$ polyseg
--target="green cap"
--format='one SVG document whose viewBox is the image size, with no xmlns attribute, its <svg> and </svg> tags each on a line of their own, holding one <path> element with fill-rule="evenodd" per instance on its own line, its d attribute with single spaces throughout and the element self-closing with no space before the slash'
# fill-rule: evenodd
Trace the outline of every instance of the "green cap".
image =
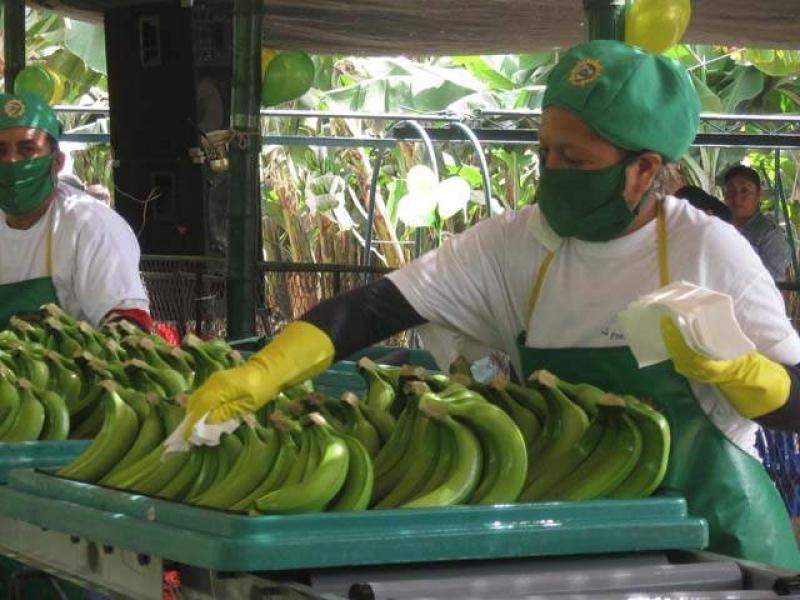
<svg viewBox="0 0 800 600">
<path fill-rule="evenodd" d="M 0 94 L 0 131 L 16 127 L 26 127 L 39 129 L 45 131 L 57 141 L 60 139 L 61 127 L 54 111 L 42 98 L 34 94 L 22 93 L 20 94 Z"/>
<path fill-rule="evenodd" d="M 542 107 L 557 106 L 573 113 L 584 121 L 603 138 L 617 146 L 630 151 L 654 151 L 673 161 L 684 156 L 694 139 L 699 126 L 700 102 L 690 77 L 684 67 L 670 58 L 649 53 L 637 47 L 613 40 L 596 40 L 575 47 L 566 52 L 550 74 Z"/>
</svg>

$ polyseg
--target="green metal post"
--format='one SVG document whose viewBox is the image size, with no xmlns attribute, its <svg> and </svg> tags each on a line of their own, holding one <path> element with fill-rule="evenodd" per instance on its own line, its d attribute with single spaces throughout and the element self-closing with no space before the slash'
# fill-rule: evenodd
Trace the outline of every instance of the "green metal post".
<svg viewBox="0 0 800 600">
<path fill-rule="evenodd" d="M 628 2 L 624 0 L 584 0 L 585 26 L 588 40 L 603 39 L 611 39 L 624 41 L 625 35 L 625 15 Z"/>
<path fill-rule="evenodd" d="M 260 189 L 259 166 L 261 145 L 260 126 L 260 94 L 261 80 L 260 59 L 263 12 L 263 0 L 234 0 L 234 60 L 231 119 L 232 129 L 239 135 L 230 145 L 230 194 L 228 208 L 228 252 L 226 286 L 228 339 L 239 339 L 255 335 L 255 319 L 257 283 L 258 234 L 260 225 Z"/>
<path fill-rule="evenodd" d="M 15 79 L 17 75 L 25 66 L 25 0 L 5 0 L 4 5 L 4 53 L 5 71 L 4 80 L 5 92 L 9 93 L 13 92 Z"/>
</svg>

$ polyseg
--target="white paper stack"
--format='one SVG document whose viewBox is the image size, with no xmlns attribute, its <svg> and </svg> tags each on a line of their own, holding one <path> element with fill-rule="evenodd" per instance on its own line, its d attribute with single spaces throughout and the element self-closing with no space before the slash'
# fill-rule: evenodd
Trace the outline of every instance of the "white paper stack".
<svg viewBox="0 0 800 600">
<path fill-rule="evenodd" d="M 734 314 L 732 298 L 728 295 L 697 286 L 681 280 L 641 297 L 619 314 L 620 324 L 640 367 L 644 367 L 670 359 L 662 339 L 660 322 L 663 316 L 670 315 L 681 331 L 688 345 L 700 353 L 715 359 L 731 359 L 756 349 L 753 342 L 744 334 Z"/>
</svg>

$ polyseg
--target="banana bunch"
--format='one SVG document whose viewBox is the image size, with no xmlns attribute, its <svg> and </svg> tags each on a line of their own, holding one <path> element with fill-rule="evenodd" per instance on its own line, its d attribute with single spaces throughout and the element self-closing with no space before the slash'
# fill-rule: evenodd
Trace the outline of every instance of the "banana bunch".
<svg viewBox="0 0 800 600">
<path fill-rule="evenodd" d="M 568 383 L 544 371 L 535 373 L 529 386 L 498 379 L 485 386 L 474 381 L 466 370 L 449 376 L 411 367 L 385 367 L 363 360 L 358 367 L 368 386 L 363 398 L 348 392 L 337 399 L 315 391 L 309 382 L 288 389 L 212 447 L 194 447 L 188 452 L 164 455 L 162 442 L 179 425 L 184 413 L 180 402 L 165 399 L 193 385 L 174 360 L 210 361 L 237 360 L 221 344 L 209 350 L 194 339 L 169 358 L 154 345 L 125 335 L 119 342 L 127 357 L 120 369 L 108 368 L 109 362 L 79 353 L 75 357 L 80 381 L 93 381 L 89 390 L 68 406 L 70 414 L 91 411 L 85 421 L 93 421 L 94 441 L 82 455 L 58 473 L 62 476 L 202 507 L 250 513 L 276 514 L 394 508 L 437 507 L 461 504 L 499 504 L 517 502 L 645 497 L 654 491 L 665 474 L 670 443 L 669 429 L 663 415 L 632 396 L 616 396 L 589 385 Z M 0 368 L 0 419 L 10 411 L 3 402 L 8 388 L 22 398 L 33 386 L 24 380 L 20 384 Z M 74 381 L 60 357 L 44 351 L 55 380 Z M 169 367 L 183 378 L 158 374 Z"/>
<path fill-rule="evenodd" d="M 0 442 L 19 442 L 40 440 L 66 440 L 69 430 L 69 414 L 65 401 L 61 396 L 50 391 L 37 388 L 27 379 L 15 376 L 9 369 L 3 366 L 0 370 Z"/>
<path fill-rule="evenodd" d="M 501 381 L 492 382 L 495 393 L 504 392 L 507 396 L 542 416 L 540 432 L 528 441 L 529 466 L 524 489 L 517 500 L 524 502 L 557 500 L 574 501 L 604 498 L 643 498 L 653 493 L 660 483 L 666 471 L 670 445 L 670 432 L 665 416 L 632 396 L 619 397 L 587 384 L 574 384 L 561 380 L 549 372 L 540 371 L 533 374 L 534 387 L 524 387 Z"/>
<path fill-rule="evenodd" d="M 144 420 L 147 411 L 145 398 L 150 394 L 162 398 L 172 398 L 196 388 L 213 372 L 241 364 L 243 358 L 222 340 L 203 341 L 191 334 L 185 337 L 180 347 L 170 346 L 158 336 L 145 334 L 134 325 L 125 321 L 114 322 L 99 330 L 84 322 L 73 319 L 53 303 L 42 307 L 38 313 L 24 318 L 12 317 L 8 328 L 0 334 L 0 442 L 45 439 L 94 439 L 104 427 L 106 410 L 111 406 L 105 399 L 107 382 L 117 383 L 116 393 Z"/>
</svg>

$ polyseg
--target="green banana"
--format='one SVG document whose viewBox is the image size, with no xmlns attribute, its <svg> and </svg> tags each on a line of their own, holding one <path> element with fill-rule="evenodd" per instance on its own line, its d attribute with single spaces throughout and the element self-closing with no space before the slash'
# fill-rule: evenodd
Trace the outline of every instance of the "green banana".
<svg viewBox="0 0 800 600">
<path fill-rule="evenodd" d="M 530 448 L 533 443 L 541 434 L 542 427 L 535 413 L 516 401 L 501 385 L 491 385 L 487 386 L 475 385 L 473 388 L 491 402 L 505 411 L 518 426 L 526 442 L 526 447 Z"/>
<path fill-rule="evenodd" d="M 43 320 L 52 335 L 56 350 L 63 356 L 70 358 L 74 356 L 77 352 L 84 350 L 83 344 L 75 338 L 72 332 L 75 329 L 66 327 L 59 321 L 51 316 Z"/>
<path fill-rule="evenodd" d="M 338 403 L 334 404 L 327 396 L 318 392 L 311 392 L 301 398 L 301 402 L 308 408 L 308 412 L 318 412 L 324 417 L 328 424 L 336 430 L 340 432 L 344 432 L 344 422 L 346 415 L 343 409 Z"/>
<path fill-rule="evenodd" d="M 120 396 L 136 413 L 140 423 L 144 422 L 147 416 L 153 411 L 152 406 L 155 401 L 148 399 L 148 395 L 131 388 L 123 386 L 113 382 L 116 390 Z"/>
<path fill-rule="evenodd" d="M 70 420 L 68 408 L 63 397 L 51 391 L 46 390 L 39 394 L 39 398 L 45 410 L 45 420 L 42 431 L 39 437 L 43 440 L 66 440 L 68 436 L 70 428 Z"/>
<path fill-rule="evenodd" d="M 141 481 L 153 471 L 159 469 L 164 449 L 161 445 L 161 440 L 152 443 L 152 438 L 141 440 L 137 434 L 137 439 L 140 443 L 137 451 L 145 454 L 108 477 L 104 478 L 103 485 L 124 489 L 131 489 L 133 485 Z M 185 414 L 183 408 L 169 401 L 162 400 L 154 404 L 155 412 L 161 422 L 161 429 L 151 426 L 148 431 L 160 431 L 162 439 L 170 435 L 180 424 Z M 147 446 L 154 444 L 151 450 L 147 451 Z"/>
<path fill-rule="evenodd" d="M 210 356 L 203 348 L 203 341 L 191 334 L 187 334 L 181 342 L 181 348 L 190 354 L 194 360 L 195 372 L 194 385 L 197 387 L 201 386 L 212 373 L 217 371 L 224 370 L 225 366 Z"/>
<path fill-rule="evenodd" d="M 82 394 L 83 382 L 76 367 L 73 362 L 65 359 L 58 353 L 52 350 L 47 352 L 44 359 L 48 363 L 50 374 L 48 389 L 61 395 L 64 399 L 67 406 L 70 410 L 77 404 Z"/>
<path fill-rule="evenodd" d="M 475 490 L 482 472 L 482 459 L 481 446 L 477 438 L 469 428 L 450 416 L 443 415 L 439 403 L 430 404 L 424 395 L 420 402 L 420 408 L 438 420 L 447 431 L 446 436 L 452 445 L 451 462 L 447 476 L 438 485 L 404 504 L 403 508 L 417 508 L 446 506 L 464 503 Z"/>
<path fill-rule="evenodd" d="M 219 446 L 216 448 L 218 456 L 218 463 L 217 470 L 214 477 L 211 481 L 209 488 L 217 486 L 228 474 L 238 459 L 243 449 L 243 445 L 239 438 L 235 433 L 229 434 L 221 434 Z"/>
<path fill-rule="evenodd" d="M 105 406 L 103 402 L 103 387 L 99 381 L 95 386 L 100 389 L 96 397 L 96 402 L 90 407 L 71 418 L 71 424 L 70 439 L 92 439 L 96 437 L 102 428 L 105 416 Z"/>
<path fill-rule="evenodd" d="M 202 465 L 202 454 L 195 449 L 189 451 L 190 456 L 177 475 L 164 487 L 156 492 L 155 495 L 161 498 L 176 501 L 183 500 L 188 491 L 198 476 Z"/>
<path fill-rule="evenodd" d="M 235 463 L 222 480 L 194 499 L 194 503 L 198 505 L 219 508 L 229 508 L 247 496 L 267 477 L 274 463 L 277 453 L 279 440 L 277 432 L 273 429 L 268 429 L 266 435 L 269 441 L 265 442 L 257 435 L 254 427 L 244 425 L 244 443 L 243 448 Z"/>
<path fill-rule="evenodd" d="M 432 475 L 435 469 L 439 455 L 441 432 L 441 425 L 426 415 L 420 415 L 415 422 L 415 427 L 422 432 L 414 437 L 406 459 L 401 462 L 405 467 L 398 482 L 374 507 L 378 508 L 396 508 L 414 498 Z"/>
<path fill-rule="evenodd" d="M 420 413 L 417 409 L 418 402 L 415 398 L 408 406 L 403 413 L 411 413 L 406 424 L 406 428 L 401 433 L 402 446 L 399 445 L 395 448 L 390 448 L 391 440 L 386 447 L 391 451 L 384 455 L 383 448 L 375 460 L 375 477 L 371 506 L 375 505 L 394 489 L 404 476 L 410 465 L 409 459 L 414 448 L 423 442 L 429 419 L 425 413 Z M 393 458 L 390 466 L 388 458 Z"/>
<path fill-rule="evenodd" d="M 125 480 L 124 475 L 121 480 L 117 478 L 119 473 L 123 473 L 126 468 L 134 464 L 160 445 L 165 440 L 164 426 L 161 418 L 156 410 L 151 410 L 143 420 L 133 444 L 121 459 L 100 481 L 101 484 L 116 487 Z"/>
<path fill-rule="evenodd" d="M 20 346 L 16 353 L 18 360 L 18 364 L 20 369 L 34 387 L 41 390 L 46 389 L 49 381 L 50 375 L 48 367 L 46 363 L 34 357 L 32 353 L 27 348 Z"/>
<path fill-rule="evenodd" d="M 266 477 L 261 481 L 257 487 L 246 496 L 231 506 L 231 510 L 242 511 L 249 511 L 254 509 L 256 500 L 277 489 L 282 485 L 297 459 L 297 448 L 290 433 L 277 428 L 278 444 L 278 450 L 271 469 Z"/>
<path fill-rule="evenodd" d="M 544 496 L 548 499 L 570 501 L 588 500 L 605 497 L 621 484 L 633 470 L 641 454 L 642 444 L 641 433 L 632 419 L 619 408 L 601 407 L 597 418 L 607 421 L 602 438 L 593 452 L 577 469 L 553 488 Z"/>
<path fill-rule="evenodd" d="M 76 337 L 82 337 L 83 342 L 82 347 L 89 352 L 99 357 L 104 357 L 106 353 L 106 349 L 104 344 L 104 340 L 97 330 L 88 323 L 84 321 L 80 321 L 77 326 L 77 333 Z"/>
<path fill-rule="evenodd" d="M 104 408 L 104 419 L 102 427 L 96 437 L 85 451 L 70 464 L 58 471 L 59 475 L 70 478 L 90 482 L 95 482 L 104 476 L 128 451 L 135 441 L 139 428 L 138 420 L 135 413 L 118 395 L 111 386 L 103 386 L 105 389 L 102 401 Z"/>
<path fill-rule="evenodd" d="M 201 466 L 197 477 L 184 496 L 185 501 L 189 503 L 194 503 L 195 499 L 211 487 L 219 471 L 220 453 L 218 447 L 201 446 L 197 451 L 201 454 Z"/>
<path fill-rule="evenodd" d="M 322 456 L 315 469 L 305 477 L 303 481 L 297 484 L 284 486 L 263 496 L 256 501 L 256 508 L 259 512 L 273 514 L 289 514 L 321 511 L 337 496 L 347 477 L 349 462 L 349 451 L 346 442 L 335 434 L 332 430 L 312 413 L 310 417 L 315 424 L 311 429 L 310 435 L 317 438 L 316 442 L 322 449 Z"/>
<path fill-rule="evenodd" d="M 18 379 L 17 384 L 19 389 L 20 405 L 8 430 L 6 430 L 0 439 L 0 441 L 8 443 L 14 442 L 33 441 L 39 439 L 45 420 L 45 409 L 34 393 L 35 388 L 27 379 Z"/>
<path fill-rule="evenodd" d="M 158 371 L 161 378 L 168 377 L 172 385 L 182 387 L 181 391 L 185 391 L 189 390 L 193 381 L 193 373 L 190 379 L 181 371 L 174 369 L 171 364 L 162 358 L 162 355 L 156 350 L 157 346 L 151 339 L 143 338 L 138 342 L 147 363 Z"/>
<path fill-rule="evenodd" d="M 25 341 L 34 342 L 41 344 L 46 345 L 48 336 L 47 332 L 40 326 L 34 326 L 27 322 L 17 317 L 11 317 L 9 321 L 9 326 L 12 331 L 16 333 L 18 337 Z"/>
<path fill-rule="evenodd" d="M 530 484 L 544 473 L 558 466 L 564 454 L 577 443 L 589 425 L 587 414 L 576 404 L 567 398 L 558 387 L 550 388 L 544 387 L 543 392 L 548 404 L 548 420 L 545 424 L 545 432 L 540 438 L 543 442 L 533 444 L 530 450 L 530 461 L 526 483 Z"/>
<path fill-rule="evenodd" d="M 391 385 L 396 392 L 400 390 L 400 380 L 403 369 L 402 367 L 383 365 L 379 365 L 367 357 L 362 357 L 357 363 L 357 368 L 361 369 L 374 371 L 378 376 Z"/>
<path fill-rule="evenodd" d="M 375 456 L 381 446 L 381 439 L 378 430 L 365 416 L 361 409 L 360 403 L 356 395 L 348 392 L 341 396 L 342 405 L 348 409 L 346 429 L 347 433 L 358 439 L 364 446 L 371 456 Z"/>
<path fill-rule="evenodd" d="M 186 382 L 179 373 L 170 369 L 157 368 L 149 365 L 145 360 L 134 359 L 125 362 L 126 372 L 130 375 L 137 381 L 145 378 L 159 385 L 164 392 L 168 397 L 172 397 L 187 391 L 188 387 Z"/>
<path fill-rule="evenodd" d="M 375 476 L 376 478 L 394 466 L 396 462 L 402 459 L 411 434 L 412 424 L 412 418 L 415 413 L 410 410 L 405 410 L 400 415 L 390 436 L 373 459 Z M 365 411 L 368 407 L 364 405 Z M 369 414 L 367 410 L 365 414 Z"/>
<path fill-rule="evenodd" d="M 534 373 L 534 378 L 541 384 L 552 389 L 557 387 L 571 400 L 577 404 L 586 412 L 589 417 L 595 416 L 598 413 L 597 404 L 603 404 L 605 400 L 606 392 L 592 385 L 584 383 L 575 384 L 564 381 L 548 371 L 541 370 Z"/>
<path fill-rule="evenodd" d="M 295 485 L 302 481 L 309 459 L 311 452 L 312 441 L 309 428 L 303 427 L 298 436 L 299 440 L 297 444 L 297 450 L 295 458 L 284 480 L 283 485 Z"/>
<path fill-rule="evenodd" d="M 642 453 L 632 472 L 608 497 L 618 499 L 642 498 L 650 496 L 657 488 L 665 476 L 668 464 L 671 442 L 671 435 L 668 423 L 664 415 L 632 396 L 625 396 L 626 410 L 638 427 L 642 435 Z"/>
<path fill-rule="evenodd" d="M 456 454 L 457 450 L 454 434 L 450 427 L 442 425 L 440 435 L 440 446 L 434 470 L 423 487 L 416 493 L 414 499 L 427 495 L 428 493 L 441 486 L 451 475 L 452 470 L 456 467 L 456 463 L 458 456 Z"/>
<path fill-rule="evenodd" d="M 591 454 L 597 446 L 603 434 L 603 423 L 594 416 L 586 430 L 575 445 L 564 453 L 556 466 L 545 472 L 524 489 L 517 501 L 521 502 L 534 502 L 544 498 L 547 492 L 577 469 Z"/>
<path fill-rule="evenodd" d="M 167 486 L 172 480 L 178 476 L 190 458 L 190 452 L 171 453 L 164 456 L 163 451 L 158 455 L 159 459 L 151 469 L 143 472 L 143 477 L 139 478 L 135 483 L 127 488 L 131 491 L 146 495 L 154 495 Z M 160 446 L 157 450 L 161 450 Z"/>
<path fill-rule="evenodd" d="M 548 404 L 546 400 L 539 391 L 533 388 L 519 385 L 502 378 L 497 378 L 491 383 L 495 387 L 501 388 L 520 404 L 533 412 L 536 416 L 543 428 L 548 419 Z"/>
<path fill-rule="evenodd" d="M 193 360 L 190 354 L 178 347 L 173 347 L 167 348 L 160 346 L 156 346 L 156 350 L 164 361 L 175 371 L 181 374 L 187 383 L 189 390 L 194 385 L 195 373 L 192 366 Z"/>
<path fill-rule="evenodd" d="M 358 439 L 349 435 L 342 435 L 341 437 L 346 443 L 349 454 L 349 462 L 346 479 L 341 489 L 328 506 L 327 510 L 334 512 L 366 510 L 368 506 L 372 495 L 372 489 L 374 481 L 374 473 L 371 456 L 363 443 Z"/>
<path fill-rule="evenodd" d="M 433 391 L 437 393 L 445 390 L 451 383 L 449 376 L 443 373 L 432 373 L 425 376 L 425 381 Z"/>
<path fill-rule="evenodd" d="M 368 359 L 364 358 L 358 362 L 359 372 L 365 380 L 367 384 L 367 393 L 364 402 L 369 407 L 386 412 L 390 412 L 396 396 L 395 387 L 377 373 L 377 365 Z"/>
<path fill-rule="evenodd" d="M 77 403 L 69 407 L 73 430 L 95 410 L 103 393 L 103 388 L 99 385 L 100 379 L 93 382 L 87 382 L 86 390 L 84 394 Z"/>
<path fill-rule="evenodd" d="M 10 428 L 20 407 L 21 401 L 16 385 L 16 377 L 11 370 L 4 367 L 0 367 L 0 440 L 4 433 Z"/>
<path fill-rule="evenodd" d="M 397 421 L 393 415 L 388 412 L 370 407 L 362 403 L 360 407 L 363 414 L 366 418 L 373 426 L 378 433 L 380 438 L 381 447 L 386 444 L 391 437 L 397 425 Z"/>
<path fill-rule="evenodd" d="M 453 385 L 440 395 L 425 394 L 426 405 L 438 405 L 442 411 L 465 423 L 478 436 L 484 453 L 485 463 L 478 486 L 470 498 L 471 502 L 482 504 L 495 504 L 512 502 L 516 500 L 523 488 L 528 467 L 528 457 L 524 438 L 518 427 L 504 411 L 491 404 L 478 394 L 458 385 Z"/>
</svg>

